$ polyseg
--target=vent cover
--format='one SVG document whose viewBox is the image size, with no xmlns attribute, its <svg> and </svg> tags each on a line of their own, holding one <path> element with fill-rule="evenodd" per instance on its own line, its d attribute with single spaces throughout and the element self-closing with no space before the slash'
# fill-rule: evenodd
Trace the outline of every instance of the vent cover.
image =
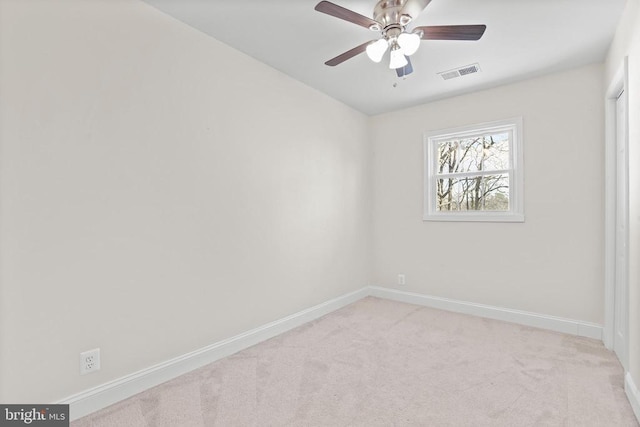
<svg viewBox="0 0 640 427">
<path fill-rule="evenodd" d="M 448 80 L 470 74 L 473 74 L 481 71 L 478 63 L 465 66 L 456 69 L 437 73 L 445 80 Z"/>
<path fill-rule="evenodd" d="M 460 77 L 460 73 L 456 70 L 451 71 L 443 72 L 439 73 L 444 80 L 447 80 L 455 78 Z"/>
</svg>

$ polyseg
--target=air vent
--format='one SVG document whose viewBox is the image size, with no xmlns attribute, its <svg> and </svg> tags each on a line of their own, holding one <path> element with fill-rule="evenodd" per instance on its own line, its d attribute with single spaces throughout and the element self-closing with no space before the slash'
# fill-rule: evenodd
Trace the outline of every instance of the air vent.
<svg viewBox="0 0 640 427">
<path fill-rule="evenodd" d="M 479 71 L 479 67 L 475 64 L 464 68 L 462 68 L 457 71 L 461 74 L 459 75 L 465 75 L 469 74 L 476 73 Z"/>
<path fill-rule="evenodd" d="M 460 77 L 460 73 L 456 70 L 452 71 L 451 71 L 439 73 L 444 80 L 447 80 L 455 78 Z"/>
<path fill-rule="evenodd" d="M 445 80 L 448 80 L 470 74 L 476 73 L 481 71 L 478 63 L 462 67 L 452 70 L 437 73 Z"/>
</svg>

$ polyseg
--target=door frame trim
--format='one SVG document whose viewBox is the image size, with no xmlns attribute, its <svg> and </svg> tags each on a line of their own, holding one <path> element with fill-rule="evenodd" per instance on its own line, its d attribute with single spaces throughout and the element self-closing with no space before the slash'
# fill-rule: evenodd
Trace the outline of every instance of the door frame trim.
<svg viewBox="0 0 640 427">
<path fill-rule="evenodd" d="M 603 333 L 603 343 L 609 349 L 613 351 L 615 330 L 615 285 L 616 263 L 616 195 L 617 143 L 616 102 L 621 92 L 628 90 L 628 57 L 625 56 L 619 68 L 611 81 L 605 96 L 605 237 L 604 270 L 604 307 L 605 315 Z M 628 357 L 628 334 L 625 334 L 624 353 L 620 361 L 625 368 Z M 629 97 L 626 96 L 625 123 L 628 128 L 628 102 Z M 624 135 L 628 146 L 628 129 Z M 628 152 L 626 154 L 628 165 Z"/>
</svg>

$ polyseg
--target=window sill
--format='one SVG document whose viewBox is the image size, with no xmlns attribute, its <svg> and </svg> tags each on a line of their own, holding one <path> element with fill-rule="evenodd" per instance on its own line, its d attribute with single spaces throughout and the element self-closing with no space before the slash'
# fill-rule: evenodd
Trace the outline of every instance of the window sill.
<svg viewBox="0 0 640 427">
<path fill-rule="evenodd" d="M 485 214 L 471 213 L 473 214 L 460 213 L 455 214 L 433 214 L 424 216 L 422 220 L 427 221 L 454 222 L 525 222 L 524 214 L 512 214 L 508 213 L 502 214 L 489 213 Z"/>
</svg>

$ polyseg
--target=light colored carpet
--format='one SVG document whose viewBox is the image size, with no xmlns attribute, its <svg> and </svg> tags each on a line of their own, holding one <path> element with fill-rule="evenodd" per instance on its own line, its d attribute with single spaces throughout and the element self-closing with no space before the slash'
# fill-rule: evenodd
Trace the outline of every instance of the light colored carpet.
<svg viewBox="0 0 640 427">
<path fill-rule="evenodd" d="M 72 427 L 105 426 L 484 426 L 639 426 L 623 391 L 623 371 L 616 358 L 599 341 L 412 305 L 369 297 L 308 324 L 152 389 L 72 423 Z"/>
</svg>

